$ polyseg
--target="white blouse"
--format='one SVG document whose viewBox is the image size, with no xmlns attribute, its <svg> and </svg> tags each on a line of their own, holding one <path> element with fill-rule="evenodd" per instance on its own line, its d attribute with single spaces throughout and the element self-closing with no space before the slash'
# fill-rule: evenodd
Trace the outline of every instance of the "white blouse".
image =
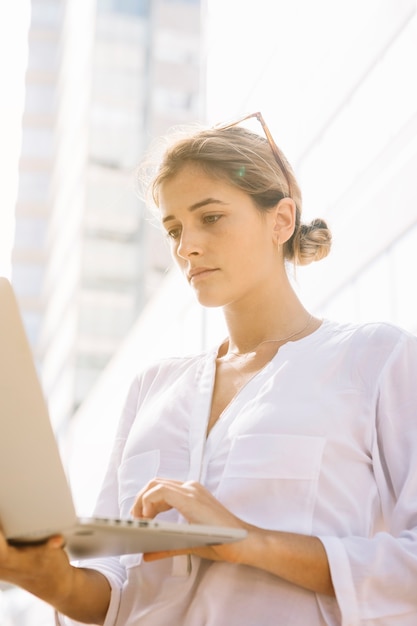
<svg viewBox="0 0 417 626">
<path fill-rule="evenodd" d="M 155 476 L 201 481 L 230 511 L 250 523 L 265 528 L 319 536 L 327 553 L 337 599 L 312 593 L 256 568 L 184 557 L 145 563 L 138 554 L 86 562 L 106 574 L 112 586 L 112 599 L 104 626 L 416 626 L 417 615 L 417 338 L 390 324 L 342 325 L 325 320 L 318 330 L 302 340 L 286 343 L 269 363 L 238 393 L 205 438 L 215 374 L 216 350 L 199 356 L 164 360 L 142 373 L 133 383 L 123 413 L 109 467 L 96 510 L 98 516 L 128 516 L 137 492 Z M 159 515 L 171 521 L 180 519 L 176 510 Z M 62 625 L 77 623 L 60 617 Z"/>
</svg>

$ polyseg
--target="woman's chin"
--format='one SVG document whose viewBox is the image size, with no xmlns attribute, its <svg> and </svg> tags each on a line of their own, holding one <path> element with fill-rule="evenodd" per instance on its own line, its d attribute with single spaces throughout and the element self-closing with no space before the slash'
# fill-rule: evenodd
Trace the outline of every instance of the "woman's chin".
<svg viewBox="0 0 417 626">
<path fill-rule="evenodd" d="M 196 290 L 194 290 L 195 297 L 200 305 L 209 308 L 218 308 L 224 306 L 225 303 L 224 300 L 217 297 L 207 295 L 200 292 Z"/>
</svg>

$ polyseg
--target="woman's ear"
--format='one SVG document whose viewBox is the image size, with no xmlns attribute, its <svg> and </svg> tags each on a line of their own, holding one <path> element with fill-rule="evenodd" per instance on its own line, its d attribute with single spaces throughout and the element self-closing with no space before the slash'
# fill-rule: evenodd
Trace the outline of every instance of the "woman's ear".
<svg viewBox="0 0 417 626">
<path fill-rule="evenodd" d="M 290 239 L 295 229 L 296 217 L 296 208 L 294 200 L 291 198 L 282 198 L 273 210 L 274 219 L 273 222 L 273 230 L 274 238 L 277 244 L 283 244 Z"/>
</svg>

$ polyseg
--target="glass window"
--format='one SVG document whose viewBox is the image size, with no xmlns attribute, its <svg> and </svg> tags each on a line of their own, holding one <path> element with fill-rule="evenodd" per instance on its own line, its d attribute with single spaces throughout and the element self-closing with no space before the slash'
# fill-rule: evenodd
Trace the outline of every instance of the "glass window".
<svg viewBox="0 0 417 626">
<path fill-rule="evenodd" d="M 52 84 L 42 84 L 27 84 L 26 89 L 25 108 L 27 113 L 34 114 L 53 114 L 55 110 L 55 86 Z"/>
<path fill-rule="evenodd" d="M 18 263 L 15 262 L 13 266 L 12 279 L 16 292 L 19 297 L 38 296 L 41 291 L 44 274 L 44 267 L 41 265 L 37 265 L 33 263 L 28 264 Z"/>
<path fill-rule="evenodd" d="M 141 136 L 141 122 L 136 112 L 125 110 L 109 109 L 102 108 L 95 110 L 91 125 L 90 148 L 91 157 L 95 159 L 99 162 L 117 166 L 123 166 L 128 168 L 135 167 L 139 161 L 142 147 Z"/>
<path fill-rule="evenodd" d="M 43 40 L 40 39 L 33 42 L 30 49 L 30 53 L 28 57 L 28 69 L 34 71 L 54 71 L 58 68 L 59 57 L 58 50 L 59 43 L 58 38 L 56 41 L 47 39 Z"/>
<path fill-rule="evenodd" d="M 191 109 L 193 101 L 193 94 L 185 91 L 170 89 L 166 89 L 161 87 L 154 90 L 152 102 L 154 109 L 159 112 L 180 113 L 188 111 Z"/>
<path fill-rule="evenodd" d="M 145 40 L 138 28 L 134 38 L 120 37 L 114 40 L 104 35 L 96 41 L 94 49 L 94 73 L 93 80 L 95 84 L 108 99 L 115 100 L 117 96 L 113 92 L 115 86 L 114 81 L 122 77 L 125 85 L 117 85 L 118 88 L 123 87 L 123 94 L 129 95 L 129 89 L 133 91 L 133 96 L 137 99 L 143 99 L 142 91 L 144 87 L 141 83 L 141 76 L 145 70 L 146 58 Z"/>
<path fill-rule="evenodd" d="M 123 338 L 126 332 L 131 326 L 135 318 L 135 301 L 133 295 L 114 292 L 110 293 L 91 292 L 83 297 L 82 301 L 80 317 L 80 330 L 83 335 L 96 336 L 104 335 L 106 337 Z"/>
<path fill-rule="evenodd" d="M 37 340 L 41 329 L 42 317 L 38 312 L 29 311 L 25 311 L 23 315 L 23 321 L 24 325 L 29 341 L 32 346 L 36 345 Z"/>
<path fill-rule="evenodd" d="M 48 195 L 50 179 L 49 173 L 40 171 L 35 172 L 23 171 L 21 170 L 19 174 L 18 202 L 42 203 L 46 201 Z"/>
<path fill-rule="evenodd" d="M 133 280 L 137 277 L 139 261 L 138 260 L 138 247 L 136 243 L 130 244 L 123 242 L 104 240 L 94 240 L 90 239 L 85 246 L 83 254 L 83 271 L 86 279 L 103 280 Z"/>
<path fill-rule="evenodd" d="M 64 9 L 64 4 L 54 0 L 50 2 L 31 2 L 31 21 L 32 25 L 41 26 L 60 26 L 62 22 Z"/>
<path fill-rule="evenodd" d="M 16 219 L 15 234 L 14 246 L 18 248 L 26 247 L 42 248 L 45 244 L 47 228 L 47 222 L 45 219 L 38 217 L 21 216 Z"/>
<path fill-rule="evenodd" d="M 150 0 L 98 0 L 98 10 L 101 12 L 116 12 L 129 14 L 142 16 L 146 16 L 149 14 L 150 6 Z"/>
<path fill-rule="evenodd" d="M 54 151 L 54 136 L 52 128 L 31 128 L 25 128 L 22 137 L 22 147 L 21 151 L 23 157 L 36 158 L 52 158 Z"/>
<path fill-rule="evenodd" d="M 200 62 L 201 38 L 198 33 L 179 36 L 177 31 L 159 28 L 155 34 L 155 49 L 154 54 L 157 59 L 161 61 L 165 61 L 171 64 L 175 63 L 182 64 L 199 65 Z"/>
</svg>

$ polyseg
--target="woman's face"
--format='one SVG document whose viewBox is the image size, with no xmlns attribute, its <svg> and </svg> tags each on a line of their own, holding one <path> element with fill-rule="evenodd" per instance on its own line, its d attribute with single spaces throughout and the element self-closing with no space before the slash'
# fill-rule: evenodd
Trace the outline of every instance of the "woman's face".
<svg viewBox="0 0 417 626">
<path fill-rule="evenodd" d="M 174 177 L 164 182 L 160 189 L 159 202 L 162 222 L 169 239 L 173 256 L 195 292 L 200 303 L 206 306 L 226 306 L 260 296 L 263 290 L 276 286 L 279 271 L 284 268 L 277 243 L 276 210 L 262 213 L 257 209 L 250 196 L 226 182 L 209 176 L 196 166 L 187 165 Z"/>
</svg>

